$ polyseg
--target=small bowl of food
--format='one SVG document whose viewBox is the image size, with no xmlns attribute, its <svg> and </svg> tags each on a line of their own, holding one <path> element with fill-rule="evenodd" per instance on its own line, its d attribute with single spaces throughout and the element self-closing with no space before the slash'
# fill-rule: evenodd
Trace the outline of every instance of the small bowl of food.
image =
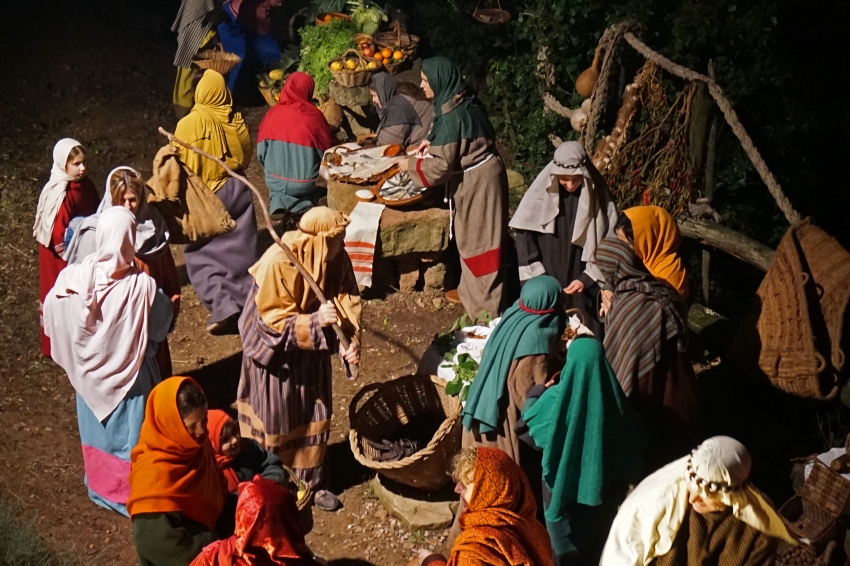
<svg viewBox="0 0 850 566">
<path fill-rule="evenodd" d="M 364 202 L 368 202 L 374 200 L 375 198 L 374 194 L 370 190 L 364 189 L 360 189 L 355 192 L 355 197 L 360 201 Z"/>
</svg>

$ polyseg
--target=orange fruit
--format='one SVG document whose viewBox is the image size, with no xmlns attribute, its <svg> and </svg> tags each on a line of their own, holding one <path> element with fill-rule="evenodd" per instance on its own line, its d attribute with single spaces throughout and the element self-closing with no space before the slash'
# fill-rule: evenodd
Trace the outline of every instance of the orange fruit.
<svg viewBox="0 0 850 566">
<path fill-rule="evenodd" d="M 384 59 L 388 59 L 388 58 L 392 57 L 393 53 L 389 48 L 385 48 L 381 50 Z"/>
<path fill-rule="evenodd" d="M 381 62 L 382 62 L 384 58 L 382 52 L 380 51 L 378 51 L 374 53 L 373 57 L 376 61 Z"/>
<path fill-rule="evenodd" d="M 367 47 L 362 50 L 363 55 L 367 57 L 371 57 L 373 54 L 374 53 L 372 49 L 368 47 Z"/>
<path fill-rule="evenodd" d="M 334 19 L 332 15 L 328 14 L 326 14 L 323 19 L 324 22 L 327 23 L 331 22 Z"/>
<path fill-rule="evenodd" d="M 395 60 L 399 61 L 403 59 L 404 58 L 404 54 L 402 51 L 398 50 L 392 54 L 392 58 Z"/>
</svg>

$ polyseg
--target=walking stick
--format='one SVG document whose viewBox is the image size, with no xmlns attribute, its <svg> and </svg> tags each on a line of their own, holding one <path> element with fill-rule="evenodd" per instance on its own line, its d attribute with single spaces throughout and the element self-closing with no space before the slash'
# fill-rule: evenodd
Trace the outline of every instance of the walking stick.
<svg viewBox="0 0 850 566">
<path fill-rule="evenodd" d="M 228 167 L 222 160 L 184 142 L 160 126 L 157 130 L 171 141 L 214 161 L 226 170 L 228 175 L 243 182 L 256 196 L 266 223 L 266 228 L 274 241 L 283 251 L 306 281 L 322 305 L 328 301 L 316 282 L 295 256 L 293 252 L 284 244 L 271 226 L 272 222 L 268 209 L 260 192 L 246 177 L 237 173 Z M 333 323 L 332 327 L 338 338 L 343 349 L 347 351 L 351 344 L 337 323 Z M 357 378 L 359 371 L 358 365 L 346 363 L 353 380 Z"/>
</svg>

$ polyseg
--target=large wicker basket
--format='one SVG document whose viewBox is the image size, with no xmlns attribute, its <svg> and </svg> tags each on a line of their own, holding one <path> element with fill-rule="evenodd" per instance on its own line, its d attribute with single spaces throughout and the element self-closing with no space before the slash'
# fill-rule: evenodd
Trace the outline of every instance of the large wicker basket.
<svg viewBox="0 0 850 566">
<path fill-rule="evenodd" d="M 240 57 L 234 53 L 226 52 L 219 46 L 220 48 L 201 51 L 195 55 L 191 62 L 203 69 L 210 69 L 218 72 L 224 76 L 243 61 Z"/>
<path fill-rule="evenodd" d="M 408 375 L 387 382 L 368 385 L 359 391 L 350 403 L 350 445 L 356 460 L 365 466 L 395 481 L 427 491 L 435 490 L 448 482 L 452 459 L 461 447 L 460 411 L 461 405 L 457 397 L 448 396 L 445 392 L 446 381 L 435 376 L 419 375 Z M 381 462 L 374 459 L 377 453 L 365 440 L 380 442 L 416 417 L 427 413 L 440 414 L 444 420 L 426 447 L 412 455 L 397 461 Z M 374 393 L 359 407 L 360 402 L 369 393 Z"/>
<path fill-rule="evenodd" d="M 408 33 L 401 32 L 400 27 L 397 25 L 392 31 L 382 32 L 375 35 L 374 40 L 377 49 L 390 48 L 392 51 L 399 50 L 403 52 L 407 58 L 414 58 L 420 41 L 419 37 Z"/>
</svg>

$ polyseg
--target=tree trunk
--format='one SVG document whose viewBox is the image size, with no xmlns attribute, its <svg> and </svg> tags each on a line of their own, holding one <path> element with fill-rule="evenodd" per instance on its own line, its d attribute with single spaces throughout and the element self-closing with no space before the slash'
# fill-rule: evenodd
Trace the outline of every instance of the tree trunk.
<svg viewBox="0 0 850 566">
<path fill-rule="evenodd" d="M 722 225 L 713 222 L 688 218 L 679 218 L 678 225 L 683 236 L 698 240 L 703 244 L 711 246 L 727 253 L 766 272 L 773 258 L 774 250 L 742 234 Z"/>
</svg>

